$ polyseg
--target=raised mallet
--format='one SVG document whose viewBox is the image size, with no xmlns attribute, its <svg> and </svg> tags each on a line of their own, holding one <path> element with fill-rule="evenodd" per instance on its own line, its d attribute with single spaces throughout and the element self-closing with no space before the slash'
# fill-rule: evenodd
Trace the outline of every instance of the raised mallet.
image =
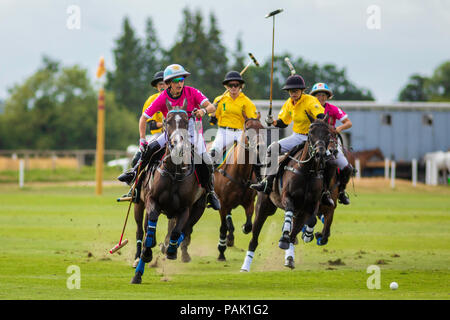
<svg viewBox="0 0 450 320">
<path fill-rule="evenodd" d="M 291 60 L 287 57 L 284 58 L 286 59 L 284 59 L 288 66 L 290 70 L 291 74 L 292 75 L 296 74 L 296 72 L 294 68 L 294 67 L 290 61 Z"/>
<path fill-rule="evenodd" d="M 272 46 L 272 56 L 271 67 L 270 96 L 269 112 L 269 116 L 271 116 L 272 112 L 272 108 L 273 84 L 273 75 L 274 55 L 274 45 L 275 25 L 275 16 L 283 11 L 283 9 L 279 9 L 269 13 L 264 17 L 266 18 L 273 17 L 273 27 Z"/>
</svg>

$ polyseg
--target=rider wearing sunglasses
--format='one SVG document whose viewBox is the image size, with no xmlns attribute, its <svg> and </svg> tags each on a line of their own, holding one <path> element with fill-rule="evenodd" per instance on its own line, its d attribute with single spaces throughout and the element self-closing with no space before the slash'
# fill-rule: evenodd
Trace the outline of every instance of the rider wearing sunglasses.
<svg viewBox="0 0 450 320">
<path fill-rule="evenodd" d="M 214 161 L 216 154 L 221 154 L 224 147 L 234 143 L 236 141 L 240 140 L 245 121 L 242 112 L 244 112 L 248 118 L 257 118 L 257 110 L 255 104 L 242 92 L 245 82 L 239 72 L 235 71 L 231 71 L 226 74 L 222 83 L 227 90 L 225 94 L 215 98 L 214 104 L 217 108 L 215 113 L 211 115 L 210 123 L 214 124 L 218 123 L 218 127 L 217 134 L 210 150 L 210 154 Z"/>
<path fill-rule="evenodd" d="M 143 153 L 141 166 L 145 167 L 153 154 L 165 146 L 167 142 L 167 138 L 166 134 L 161 135 L 155 140 L 149 143 L 145 138 L 146 121 L 159 111 L 162 112 L 165 118 L 170 108 L 177 108 L 185 110 L 190 118 L 188 129 L 191 143 L 193 143 L 196 153 L 201 156 L 203 166 L 206 167 L 208 173 L 203 181 L 200 183 L 205 187 L 207 194 L 207 200 L 210 206 L 216 210 L 220 210 L 220 203 L 214 191 L 213 173 L 214 169 L 212 162 L 207 152 L 202 133 L 201 122 L 199 120 L 200 128 L 196 128 L 196 120 L 190 115 L 194 115 L 197 118 L 202 118 L 205 114 L 215 112 L 215 106 L 209 102 L 208 98 L 201 92 L 197 89 L 188 86 L 184 86 L 184 79 L 191 74 L 180 65 L 176 64 L 171 64 L 164 71 L 164 81 L 169 87 L 153 101 L 151 105 L 144 111 L 139 121 L 140 144 L 140 148 Z M 130 181 L 134 179 L 136 175 L 138 165 L 136 165 L 133 171 Z"/>
<path fill-rule="evenodd" d="M 266 119 L 267 126 L 273 125 L 279 128 L 284 128 L 294 121 L 292 135 L 278 141 L 273 142 L 267 150 L 265 165 L 265 179 L 258 183 L 250 186 L 252 189 L 270 194 L 272 190 L 272 185 L 277 172 L 277 164 L 271 164 L 272 156 L 285 153 L 289 151 L 296 146 L 307 140 L 308 131 L 311 123 L 306 112 L 315 119 L 321 114 L 324 115 L 324 109 L 316 97 L 304 93 L 306 87 L 304 79 L 299 75 L 292 75 L 287 78 L 285 85 L 282 89 L 288 91 L 290 97 L 283 105 L 276 121 L 270 115 Z M 272 158 L 277 159 L 275 156 Z"/>
</svg>

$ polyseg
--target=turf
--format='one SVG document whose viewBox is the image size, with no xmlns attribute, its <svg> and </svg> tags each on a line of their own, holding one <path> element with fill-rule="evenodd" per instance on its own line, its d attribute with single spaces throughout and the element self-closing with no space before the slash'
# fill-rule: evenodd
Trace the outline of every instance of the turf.
<svg viewBox="0 0 450 320">
<path fill-rule="evenodd" d="M 153 267 L 146 267 L 142 285 L 129 284 L 135 270 L 131 267 L 135 248 L 135 223 L 131 212 L 125 237 L 131 241 L 118 254 L 110 255 L 107 251 L 118 242 L 127 210 L 128 204 L 115 202 L 116 196 L 128 191 L 124 186 L 106 186 L 102 196 L 94 195 L 94 186 L 72 186 L 65 184 L 30 184 L 21 190 L 14 184 L 0 184 L 0 295 L 0 299 L 184 299 L 192 300 L 283 299 L 450 299 L 450 191 L 448 187 L 428 187 L 420 185 L 415 188 L 400 181 L 392 191 L 388 182 L 378 179 L 364 180 L 355 186 L 356 196 L 350 186 L 351 206 L 338 206 L 329 243 L 325 246 L 318 246 L 313 242 L 296 246 L 296 268 L 291 270 L 284 267 L 284 252 L 278 248 L 282 218 L 281 210 L 268 219 L 262 231 L 251 272 L 239 273 L 251 236 L 241 233 L 240 226 L 245 222 L 242 208 L 232 212 L 235 226 L 235 246 L 226 250 L 227 262 L 216 261 L 219 224 L 219 214 L 209 208 L 195 227 L 190 248 L 192 261 L 188 263 L 167 260 L 155 249 Z M 379 266 L 381 274 L 381 288 L 369 290 L 367 286 L 367 268 L 372 265 Z M 67 283 L 70 276 L 66 269 L 72 265 L 80 267 L 81 276 L 80 289 L 68 289 Z M 157 236 L 159 243 L 165 235 L 167 220 L 161 215 L 158 225 Z M 388 288 L 391 281 L 397 281 L 400 289 L 393 291 Z M 315 230 L 322 228 L 319 221 Z"/>
</svg>

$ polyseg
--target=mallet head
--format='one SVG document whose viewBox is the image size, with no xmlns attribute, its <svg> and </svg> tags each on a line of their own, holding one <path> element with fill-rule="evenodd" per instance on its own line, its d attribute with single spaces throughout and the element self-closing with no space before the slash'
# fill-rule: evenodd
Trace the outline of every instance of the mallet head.
<svg viewBox="0 0 450 320">
<path fill-rule="evenodd" d="M 267 14 L 265 17 L 266 18 L 268 18 L 277 14 L 281 13 L 283 10 L 284 9 L 280 9 L 276 10 Z"/>
<path fill-rule="evenodd" d="M 123 240 L 121 243 L 120 243 L 115 246 L 109 251 L 111 255 L 112 254 L 116 252 L 126 245 L 128 243 L 128 239 Z"/>
<path fill-rule="evenodd" d="M 257 67 L 259 67 L 259 63 L 253 55 L 252 53 L 249 53 L 249 55 L 252 60 Z"/>
</svg>

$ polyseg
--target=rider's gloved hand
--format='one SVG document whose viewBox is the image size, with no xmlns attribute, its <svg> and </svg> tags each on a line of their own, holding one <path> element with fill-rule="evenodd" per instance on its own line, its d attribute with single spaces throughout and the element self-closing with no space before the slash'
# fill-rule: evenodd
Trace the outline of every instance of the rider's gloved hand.
<svg viewBox="0 0 450 320">
<path fill-rule="evenodd" d="M 213 125 L 217 124 L 218 120 L 216 116 L 211 116 L 210 119 L 209 123 L 212 125 Z"/>
<path fill-rule="evenodd" d="M 148 143 L 146 139 L 141 138 L 139 141 L 139 149 L 141 153 L 144 153 L 147 147 Z"/>
<path fill-rule="evenodd" d="M 274 120 L 273 119 L 272 115 L 268 115 L 265 120 L 266 124 L 269 126 L 271 126 L 272 125 Z"/>
</svg>

